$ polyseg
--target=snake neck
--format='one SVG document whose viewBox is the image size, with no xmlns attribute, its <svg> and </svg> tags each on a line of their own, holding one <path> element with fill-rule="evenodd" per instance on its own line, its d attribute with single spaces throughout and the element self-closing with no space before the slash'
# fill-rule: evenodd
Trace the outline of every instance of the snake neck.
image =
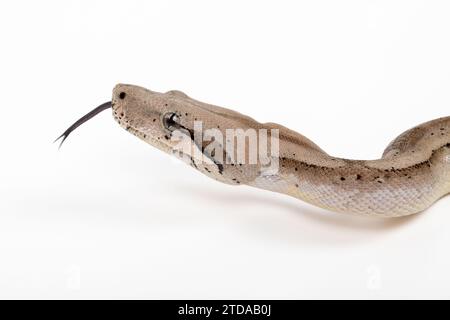
<svg viewBox="0 0 450 320">
<path fill-rule="evenodd" d="M 330 156 L 318 148 L 307 145 L 300 146 L 291 139 L 280 141 L 280 158 L 279 173 L 272 175 L 261 174 L 248 184 L 259 188 L 290 195 L 320 207 L 335 211 L 360 214 L 372 214 L 386 217 L 407 215 L 423 211 L 439 198 L 450 192 L 450 142 L 443 128 L 448 128 L 440 121 L 435 125 L 422 131 L 422 136 L 415 135 L 415 143 L 410 137 L 407 144 L 396 141 L 390 144 L 389 149 L 381 159 L 368 161 L 337 158 Z M 439 140 L 429 138 L 437 128 L 441 134 Z M 405 134 L 398 138 L 405 142 Z M 423 132 L 427 132 L 427 136 L 423 136 Z M 412 130 L 416 135 L 418 130 Z"/>
</svg>

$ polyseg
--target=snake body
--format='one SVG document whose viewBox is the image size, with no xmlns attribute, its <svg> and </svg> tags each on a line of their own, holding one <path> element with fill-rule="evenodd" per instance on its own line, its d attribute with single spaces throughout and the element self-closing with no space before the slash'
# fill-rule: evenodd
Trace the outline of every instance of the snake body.
<svg viewBox="0 0 450 320">
<path fill-rule="evenodd" d="M 319 207 L 338 212 L 387 217 L 395 217 L 413 214 L 423 211 L 439 199 L 450 192 L 450 117 L 440 118 L 417 126 L 405 132 L 389 144 L 379 160 L 351 160 L 330 156 L 310 140 L 298 133 L 275 123 L 260 123 L 249 117 L 234 111 L 195 100 L 183 93 L 175 90 L 164 93 L 159 93 L 133 85 L 119 84 L 113 89 L 112 108 L 114 119 L 125 129 L 147 143 L 167 153 L 174 153 L 175 143 L 173 137 L 174 129 L 179 129 L 191 139 L 194 147 L 212 161 L 199 161 L 194 157 L 188 156 L 189 163 L 203 174 L 222 182 L 234 185 L 246 185 L 289 195 Z M 277 129 L 279 145 L 278 166 L 277 173 L 266 172 L 264 165 L 259 162 L 254 164 L 238 163 L 219 163 L 215 161 L 211 149 L 195 141 L 193 134 L 195 121 L 201 121 L 204 129 L 216 129 L 225 136 L 225 129 Z"/>
</svg>

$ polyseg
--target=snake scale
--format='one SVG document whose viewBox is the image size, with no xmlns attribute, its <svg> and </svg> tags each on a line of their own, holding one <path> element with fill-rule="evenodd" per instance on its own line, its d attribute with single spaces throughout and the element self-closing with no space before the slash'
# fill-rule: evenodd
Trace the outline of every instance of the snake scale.
<svg viewBox="0 0 450 320">
<path fill-rule="evenodd" d="M 450 117 L 439 118 L 415 127 L 405 132 L 389 144 L 379 160 L 351 160 L 330 156 L 310 140 L 298 133 L 275 123 L 260 123 L 249 117 L 234 111 L 195 100 L 180 91 L 174 90 L 164 93 L 155 92 L 135 85 L 119 84 L 114 88 L 112 100 L 96 108 L 76 122 L 61 135 L 62 141 L 77 127 L 103 110 L 112 108 L 113 117 L 122 127 L 147 143 L 165 152 L 178 155 L 204 174 L 219 181 L 234 185 L 246 185 L 289 195 L 319 207 L 338 212 L 387 217 L 405 216 L 423 211 L 439 199 L 450 192 Z M 278 153 L 276 157 L 277 170 L 268 172 L 261 160 L 251 163 L 216 160 L 233 158 L 227 148 L 212 148 L 195 138 L 195 122 L 201 122 L 203 130 L 210 129 L 225 137 L 227 129 L 258 130 L 265 129 L 273 135 L 271 130 L 277 129 Z M 190 141 L 193 149 L 203 155 L 203 160 L 183 152 L 174 152 L 180 140 L 173 138 L 178 131 Z"/>
</svg>

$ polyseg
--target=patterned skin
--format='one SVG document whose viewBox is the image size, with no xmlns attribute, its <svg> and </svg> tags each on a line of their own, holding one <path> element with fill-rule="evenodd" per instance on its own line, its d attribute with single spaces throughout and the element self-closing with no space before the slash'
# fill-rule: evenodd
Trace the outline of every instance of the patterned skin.
<svg viewBox="0 0 450 320">
<path fill-rule="evenodd" d="M 405 132 L 389 144 L 381 159 L 365 161 L 344 159 L 330 156 L 310 140 L 296 132 L 275 123 L 260 123 L 249 117 L 228 109 L 200 102 L 177 90 L 161 93 L 133 85 L 119 84 L 114 89 L 111 104 L 115 120 L 128 131 L 149 144 L 165 152 L 176 155 L 204 174 L 221 182 L 236 185 L 247 185 L 292 196 L 312 204 L 332 211 L 386 217 L 397 217 L 421 212 L 450 192 L 450 117 L 437 119 L 420 125 Z M 269 147 L 278 146 L 277 153 L 268 155 L 270 166 L 259 158 L 254 162 L 236 160 L 237 144 L 234 149 L 225 149 L 225 139 L 211 148 L 211 140 L 203 141 L 205 130 L 213 131 L 219 136 L 227 138 L 227 129 L 246 132 L 266 130 L 270 139 Z M 180 136 L 189 147 L 179 152 Z M 196 123 L 201 123 L 203 132 L 198 140 Z M 250 142 L 243 146 L 245 152 L 252 152 Z M 64 138 L 78 125 L 66 132 Z"/>
</svg>

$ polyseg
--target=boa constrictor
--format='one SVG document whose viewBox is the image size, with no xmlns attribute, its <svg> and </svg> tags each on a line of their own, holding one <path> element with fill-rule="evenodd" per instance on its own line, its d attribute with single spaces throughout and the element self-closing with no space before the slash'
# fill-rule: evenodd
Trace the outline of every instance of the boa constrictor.
<svg viewBox="0 0 450 320">
<path fill-rule="evenodd" d="M 164 93 L 159 93 L 134 85 L 119 84 L 114 88 L 112 99 L 93 110 L 75 123 L 61 135 L 62 141 L 78 126 L 105 109 L 112 108 L 114 118 L 123 128 L 149 144 L 163 151 L 179 155 L 199 171 L 221 182 L 236 185 L 246 185 L 290 195 L 312 204 L 332 211 L 388 217 L 404 216 L 422 211 L 450 192 L 450 117 L 440 118 L 417 126 L 405 132 L 389 144 L 381 158 L 377 160 L 350 160 L 330 156 L 310 140 L 296 132 L 275 123 L 260 123 L 249 117 L 234 111 L 195 100 L 183 93 L 175 90 Z M 277 170 L 266 170 L 267 165 L 258 160 L 254 163 L 238 162 L 229 150 L 218 144 L 215 148 L 207 147 L 210 142 L 196 139 L 195 122 L 201 122 L 203 130 L 214 130 L 224 138 L 229 129 L 244 131 L 267 129 L 271 139 L 275 128 L 278 148 L 276 156 Z M 180 132 L 192 142 L 193 149 L 205 157 L 200 157 L 184 152 L 175 152 L 181 141 L 174 138 L 176 132 Z"/>
</svg>

